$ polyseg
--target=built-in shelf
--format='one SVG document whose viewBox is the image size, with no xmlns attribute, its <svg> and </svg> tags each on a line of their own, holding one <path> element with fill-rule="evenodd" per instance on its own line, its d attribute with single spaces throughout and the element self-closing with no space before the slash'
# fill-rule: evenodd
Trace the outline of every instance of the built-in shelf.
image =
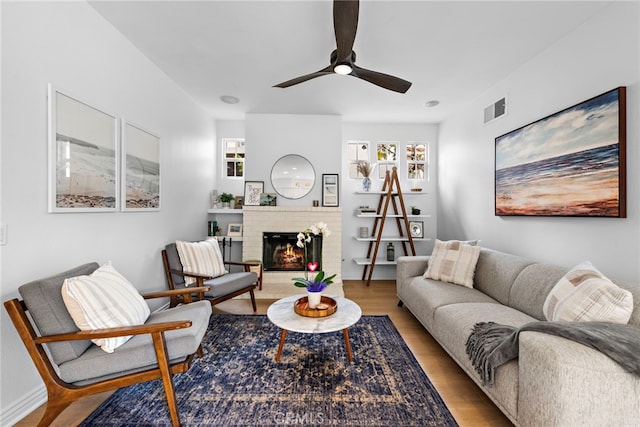
<svg viewBox="0 0 640 427">
<path fill-rule="evenodd" d="M 231 241 L 232 242 L 242 242 L 244 237 L 240 236 L 208 236 L 207 239 L 216 239 L 220 241 L 223 241 L 221 240 L 226 239 L 227 242 Z"/>
<path fill-rule="evenodd" d="M 392 242 L 396 241 L 400 242 L 405 241 L 409 241 L 409 238 L 406 236 L 383 236 L 378 240 L 383 241 Z M 354 236 L 354 239 L 358 241 L 376 242 L 377 238 L 373 236 L 363 238 Z M 421 238 L 413 237 L 412 240 L 415 241 L 430 241 L 430 238 Z"/>
<path fill-rule="evenodd" d="M 221 208 L 213 208 L 208 210 L 208 213 L 213 214 L 243 214 L 243 210 L 241 209 Z"/>
</svg>

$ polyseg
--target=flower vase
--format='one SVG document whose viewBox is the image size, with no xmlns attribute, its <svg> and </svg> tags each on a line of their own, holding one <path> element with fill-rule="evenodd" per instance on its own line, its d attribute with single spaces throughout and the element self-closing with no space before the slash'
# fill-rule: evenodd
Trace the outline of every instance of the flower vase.
<svg viewBox="0 0 640 427">
<path fill-rule="evenodd" d="M 308 301 L 308 306 L 313 309 L 317 307 L 320 304 L 321 300 L 322 292 L 315 292 L 307 291 Z"/>
<path fill-rule="evenodd" d="M 368 177 L 364 177 L 362 181 L 362 185 L 363 191 L 368 192 L 370 191 L 371 185 L 371 179 Z"/>
</svg>

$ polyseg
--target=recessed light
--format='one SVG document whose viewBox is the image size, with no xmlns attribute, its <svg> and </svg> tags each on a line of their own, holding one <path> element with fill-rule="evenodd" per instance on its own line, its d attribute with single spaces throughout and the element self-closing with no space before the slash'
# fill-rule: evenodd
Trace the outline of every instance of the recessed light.
<svg viewBox="0 0 640 427">
<path fill-rule="evenodd" d="M 432 108 L 438 106 L 440 103 L 440 101 L 436 100 L 431 100 L 426 102 L 425 102 L 424 106 L 427 108 Z"/>
<path fill-rule="evenodd" d="M 236 97 L 228 95 L 224 95 L 220 97 L 221 101 L 228 104 L 237 104 L 239 101 L 240 100 Z"/>
</svg>

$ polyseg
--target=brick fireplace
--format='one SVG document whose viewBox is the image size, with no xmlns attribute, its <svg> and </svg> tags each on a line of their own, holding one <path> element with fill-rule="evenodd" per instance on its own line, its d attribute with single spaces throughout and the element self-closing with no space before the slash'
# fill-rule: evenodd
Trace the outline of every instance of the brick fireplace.
<svg viewBox="0 0 640 427">
<path fill-rule="evenodd" d="M 263 256 L 263 233 L 298 233 L 318 222 L 325 222 L 332 234 L 322 237 L 322 269 L 328 274 L 337 274 L 334 283 L 341 283 L 342 247 L 342 213 L 340 208 L 319 207 L 283 206 L 270 207 L 247 206 L 243 207 L 243 260 L 261 260 Z M 300 271 L 265 271 L 263 277 L 263 284 L 290 282 L 292 277 L 300 277 Z"/>
</svg>

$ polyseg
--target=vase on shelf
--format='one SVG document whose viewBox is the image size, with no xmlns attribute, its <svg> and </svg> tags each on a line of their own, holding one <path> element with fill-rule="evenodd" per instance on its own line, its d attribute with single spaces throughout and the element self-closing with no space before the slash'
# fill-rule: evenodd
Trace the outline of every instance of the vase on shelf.
<svg viewBox="0 0 640 427">
<path fill-rule="evenodd" d="M 321 300 L 322 292 L 315 292 L 307 291 L 308 303 L 309 308 L 311 308 L 311 309 L 315 308 L 320 304 Z"/>
<path fill-rule="evenodd" d="M 364 177 L 362 181 L 362 187 L 363 191 L 368 192 L 370 191 L 371 187 L 371 179 L 368 177 Z"/>
</svg>

